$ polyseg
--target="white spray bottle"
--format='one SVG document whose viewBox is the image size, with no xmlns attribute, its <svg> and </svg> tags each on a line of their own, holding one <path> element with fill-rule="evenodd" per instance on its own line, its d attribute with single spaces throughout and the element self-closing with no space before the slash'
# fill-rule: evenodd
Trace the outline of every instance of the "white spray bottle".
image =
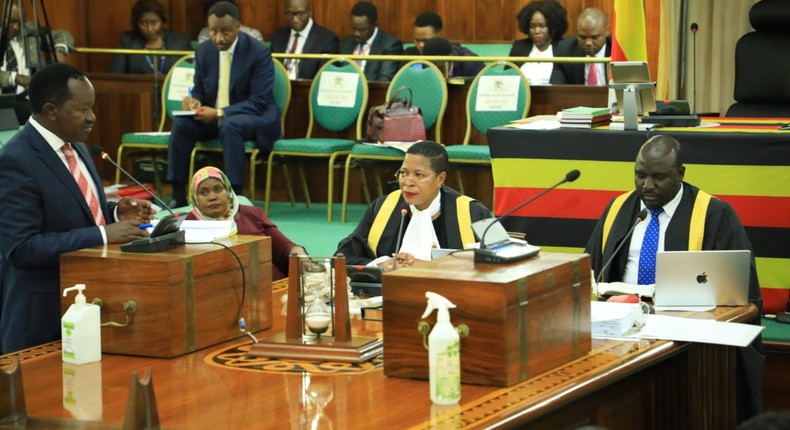
<svg viewBox="0 0 790 430">
<path fill-rule="evenodd" d="M 100 306 L 87 303 L 83 291 L 87 287 L 83 284 L 78 284 L 72 287 L 64 289 L 62 296 L 66 297 L 68 292 L 74 290 L 78 291 L 74 301 L 62 318 L 62 358 L 64 362 L 79 364 L 97 362 L 101 360 L 101 341 Z"/>
<path fill-rule="evenodd" d="M 427 306 L 422 318 L 427 318 L 436 308 L 437 312 L 437 321 L 428 338 L 430 398 L 433 403 L 441 405 L 450 405 L 458 403 L 461 397 L 460 341 L 459 334 L 450 322 L 449 309 L 457 307 L 443 296 L 432 292 L 426 292 Z"/>
</svg>

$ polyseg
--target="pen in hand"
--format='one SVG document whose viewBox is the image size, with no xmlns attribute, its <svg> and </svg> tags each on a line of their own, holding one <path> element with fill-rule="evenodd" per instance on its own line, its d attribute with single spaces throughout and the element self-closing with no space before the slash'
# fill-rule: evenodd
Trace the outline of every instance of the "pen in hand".
<svg viewBox="0 0 790 430">
<path fill-rule="evenodd" d="M 191 87 L 188 87 L 189 106 L 190 111 L 192 108 L 193 110 L 193 96 L 192 98 L 193 87 L 189 86 Z"/>
<path fill-rule="evenodd" d="M 140 224 L 138 227 L 141 229 L 145 229 L 153 227 L 154 226 L 150 223 L 146 223 L 148 224 Z"/>
</svg>

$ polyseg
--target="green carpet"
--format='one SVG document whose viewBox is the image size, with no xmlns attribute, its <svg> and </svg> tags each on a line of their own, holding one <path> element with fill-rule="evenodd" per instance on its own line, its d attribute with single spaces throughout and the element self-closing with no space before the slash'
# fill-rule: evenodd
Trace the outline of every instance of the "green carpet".
<svg viewBox="0 0 790 430">
<path fill-rule="evenodd" d="M 347 236 L 352 232 L 363 215 L 367 205 L 361 204 L 348 204 L 347 223 L 340 223 L 341 204 L 334 204 L 333 223 L 328 223 L 326 219 L 327 205 L 313 203 L 309 209 L 305 207 L 304 203 L 297 203 L 295 207 L 291 207 L 290 203 L 284 202 L 271 202 L 269 218 L 294 242 L 305 247 L 310 254 L 316 256 L 330 256 L 334 254 L 339 241 Z M 256 201 L 255 206 L 263 207 L 263 201 Z"/>
</svg>

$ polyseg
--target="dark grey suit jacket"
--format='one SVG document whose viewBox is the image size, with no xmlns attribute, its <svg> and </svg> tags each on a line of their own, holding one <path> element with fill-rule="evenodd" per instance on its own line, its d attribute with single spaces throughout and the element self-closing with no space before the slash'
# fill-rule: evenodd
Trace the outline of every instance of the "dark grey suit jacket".
<svg viewBox="0 0 790 430">
<path fill-rule="evenodd" d="M 313 25 L 305 41 L 302 53 L 321 54 L 337 54 L 339 51 L 339 39 L 334 33 L 325 28 L 320 26 L 313 20 Z M 278 30 L 273 33 L 270 46 L 273 53 L 286 53 L 288 50 L 288 42 L 290 38 L 291 30 L 289 26 Z M 312 79 L 324 62 L 320 60 L 302 59 L 298 62 L 297 79 Z"/>
<path fill-rule="evenodd" d="M 373 41 L 369 54 L 374 55 L 401 55 L 403 52 L 403 46 L 400 40 L 379 28 L 376 37 Z M 365 68 L 365 75 L 368 81 L 391 81 L 398 69 L 399 65 L 399 61 L 367 61 Z M 341 41 L 340 50 L 340 54 L 352 54 L 357 46 L 356 40 L 354 36 L 347 36 Z"/>
<path fill-rule="evenodd" d="M 576 84 L 585 85 L 584 63 L 555 63 L 550 81 L 553 84 Z M 585 57 L 583 50 L 578 45 L 576 35 L 564 39 L 558 44 L 554 50 L 554 57 Z M 611 36 L 608 36 L 605 48 L 605 57 L 611 57 L 611 49 L 612 43 Z"/>
</svg>

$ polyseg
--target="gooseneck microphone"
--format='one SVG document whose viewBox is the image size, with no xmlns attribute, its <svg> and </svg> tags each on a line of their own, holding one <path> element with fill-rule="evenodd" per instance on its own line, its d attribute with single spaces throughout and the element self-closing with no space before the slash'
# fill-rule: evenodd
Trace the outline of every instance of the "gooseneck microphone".
<svg viewBox="0 0 790 430">
<path fill-rule="evenodd" d="M 395 254 L 393 258 L 392 270 L 395 270 L 397 266 L 397 255 L 399 251 L 401 244 L 401 238 L 402 236 L 405 217 L 407 213 L 407 208 L 401 208 L 400 212 L 401 216 L 398 231 L 397 242 L 396 240 Z"/>
<path fill-rule="evenodd" d="M 496 218 L 487 226 L 480 238 L 480 249 L 486 249 L 485 240 L 486 234 L 492 225 L 499 222 L 517 210 L 525 206 L 550 191 L 567 182 L 572 182 L 580 177 L 580 170 L 573 170 L 568 172 L 562 180 L 550 187 L 544 190 Z"/>
<path fill-rule="evenodd" d="M 693 98 L 694 97 L 692 109 L 692 114 L 696 115 L 697 89 L 697 83 L 696 62 L 697 58 L 696 51 L 696 35 L 699 27 L 697 23 L 695 22 L 690 25 L 690 30 L 693 36 L 693 48 L 692 59 L 693 63 L 692 66 Z"/>
<path fill-rule="evenodd" d="M 644 220 L 647 216 L 648 211 L 646 207 L 645 209 L 643 209 L 637 214 L 634 225 L 630 229 L 615 249 L 610 257 L 602 267 L 596 279 L 596 284 L 600 282 L 603 278 L 603 275 L 608 269 L 624 244 L 626 243 L 638 224 Z"/>
<path fill-rule="evenodd" d="M 548 192 L 567 182 L 572 182 L 580 177 L 580 170 L 572 170 L 566 174 L 562 180 L 520 204 L 498 217 L 488 224 L 481 235 L 479 248 L 474 250 L 474 261 L 477 263 L 488 263 L 499 264 L 508 263 L 521 260 L 535 255 L 539 252 L 540 248 L 528 245 L 522 246 L 509 246 L 502 248 L 487 248 L 485 240 L 486 235 L 491 227 L 517 210 L 532 202 Z"/>
<path fill-rule="evenodd" d="M 134 177 L 119 165 L 105 152 L 101 146 L 97 145 L 91 145 L 90 149 L 93 154 L 98 156 L 104 160 L 110 163 L 130 179 L 144 191 L 149 195 L 160 205 L 169 212 L 172 217 L 176 216 L 172 210 L 166 204 Z"/>
</svg>

